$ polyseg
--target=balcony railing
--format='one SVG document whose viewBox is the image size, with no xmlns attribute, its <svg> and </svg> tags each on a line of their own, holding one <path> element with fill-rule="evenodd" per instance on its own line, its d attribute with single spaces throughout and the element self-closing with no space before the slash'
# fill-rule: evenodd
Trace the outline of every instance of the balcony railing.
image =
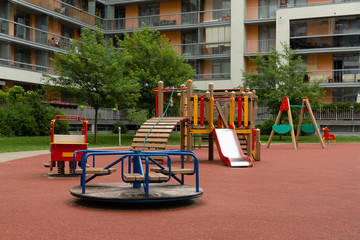
<svg viewBox="0 0 360 240">
<path fill-rule="evenodd" d="M 281 4 L 280 7 L 283 8 L 301 7 L 311 6 L 320 5 L 326 5 L 331 4 L 344 3 L 355 2 L 359 2 L 360 0 L 326 0 L 322 1 L 315 2 L 303 3 L 295 3 Z"/>
<path fill-rule="evenodd" d="M 280 8 L 279 6 L 275 5 L 271 5 L 269 6 L 251 7 L 247 7 L 246 18 L 246 20 L 252 20 L 271 19 L 275 19 L 276 15 L 276 10 Z"/>
<path fill-rule="evenodd" d="M 276 39 L 266 39 L 264 40 L 248 40 L 247 42 L 246 49 L 246 53 L 269 53 L 271 48 L 276 46 Z"/>
<path fill-rule="evenodd" d="M 211 80 L 229 80 L 230 78 L 230 73 L 213 73 L 209 74 L 197 74 L 194 76 L 194 80 L 196 81 L 200 81 L 202 80 L 206 81 Z"/>
<path fill-rule="evenodd" d="M 54 0 L 54 11 L 59 13 L 63 15 L 74 19 L 87 24 L 91 25 L 95 25 L 102 26 L 103 24 L 103 19 L 85 11 L 81 9 L 64 2 L 58 0 Z"/>
<path fill-rule="evenodd" d="M 33 4 L 51 11 L 54 11 L 63 15 L 74 19 L 89 25 L 102 24 L 102 18 L 100 18 L 82 9 L 76 7 L 70 4 L 57 0 L 41 0 L 43 1 L 35 0 L 27 0 L 25 1 Z"/>
<path fill-rule="evenodd" d="M 57 106 L 55 107 L 60 110 L 65 114 L 68 115 L 83 116 L 87 118 L 89 120 L 94 120 L 95 114 L 95 110 L 93 107 L 89 106 L 78 106 L 77 108 L 73 108 Z M 120 117 L 119 111 L 109 108 L 99 108 L 98 113 L 98 120 L 120 120 Z M 125 119 L 123 118 L 121 118 L 121 119 Z"/>
<path fill-rule="evenodd" d="M 360 69 L 341 69 L 339 70 L 323 70 L 319 71 L 315 70 L 307 70 L 310 72 L 304 82 L 315 83 L 315 82 L 324 83 L 359 83 L 360 85 Z"/>
<path fill-rule="evenodd" d="M 340 3 L 359 2 L 360 2 L 360 0 L 326 0 L 324 1 L 313 2 L 305 3 L 292 3 L 276 5 L 263 6 L 255 7 L 247 7 L 246 16 L 246 20 L 266 20 L 275 19 L 276 15 L 276 10 L 280 8 L 287 8 L 302 7 L 320 5 L 336 4 Z"/>
<path fill-rule="evenodd" d="M 359 47 L 360 39 L 360 34 L 358 33 L 354 33 L 352 34 L 336 34 L 321 36 L 313 36 L 295 37 L 291 37 L 290 40 L 290 45 L 292 49 L 302 49 L 325 48 L 340 48 L 355 47 Z"/>
<path fill-rule="evenodd" d="M 44 66 L 32 64 L 16 61 L 11 60 L 2 58 L 0 58 L 0 66 L 10 67 L 14 68 L 27 70 L 40 72 L 45 73 L 50 73 L 54 74 L 54 69 L 46 66 Z"/>
<path fill-rule="evenodd" d="M 214 42 L 210 43 L 198 43 L 190 44 L 172 45 L 175 50 L 180 54 L 185 56 L 185 58 L 187 58 L 195 56 L 217 55 L 230 54 L 230 48 L 231 42 Z"/>
<path fill-rule="evenodd" d="M 61 49 L 72 48 L 71 39 L 57 34 L 38 29 L 22 24 L 12 21 L 6 19 L 0 18 L 0 33 L 16 38 L 23 40 L 40 44 L 47 46 L 56 47 Z"/>
<path fill-rule="evenodd" d="M 109 20 L 104 20 L 104 25 L 106 30 L 111 31 L 122 30 L 127 31 L 131 31 L 140 28 L 144 22 L 147 27 L 165 27 L 184 26 L 197 24 L 214 23 L 218 23 L 229 22 L 231 17 L 231 9 L 221 9 L 219 10 L 206 11 L 196 12 L 190 12 L 174 14 L 168 14 L 156 15 L 144 16 L 125 18 L 120 18 Z"/>
</svg>

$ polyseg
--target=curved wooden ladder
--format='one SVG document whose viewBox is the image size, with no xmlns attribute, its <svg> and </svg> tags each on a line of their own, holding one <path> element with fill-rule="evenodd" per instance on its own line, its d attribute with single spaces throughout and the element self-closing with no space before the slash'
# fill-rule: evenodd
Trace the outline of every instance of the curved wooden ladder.
<svg viewBox="0 0 360 240">
<path fill-rule="evenodd" d="M 146 140 L 144 151 L 152 151 L 165 150 L 169 137 L 171 133 L 177 125 L 186 120 L 186 117 L 163 117 L 159 123 L 152 129 Z M 133 140 L 132 149 L 136 151 L 143 151 L 143 147 L 145 139 L 151 128 L 159 121 L 160 117 L 156 117 L 148 120 L 143 124 L 137 132 Z"/>
</svg>

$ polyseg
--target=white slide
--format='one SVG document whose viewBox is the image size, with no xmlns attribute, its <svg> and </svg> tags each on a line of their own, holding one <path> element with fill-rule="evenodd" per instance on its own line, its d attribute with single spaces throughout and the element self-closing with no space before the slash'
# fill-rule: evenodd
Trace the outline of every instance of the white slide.
<svg viewBox="0 0 360 240">
<path fill-rule="evenodd" d="M 237 134 L 234 129 L 215 129 L 214 134 L 218 151 L 221 159 L 224 164 L 231 167 L 252 167 L 253 163 L 250 157 L 245 155 L 242 150 L 238 138 Z"/>
</svg>

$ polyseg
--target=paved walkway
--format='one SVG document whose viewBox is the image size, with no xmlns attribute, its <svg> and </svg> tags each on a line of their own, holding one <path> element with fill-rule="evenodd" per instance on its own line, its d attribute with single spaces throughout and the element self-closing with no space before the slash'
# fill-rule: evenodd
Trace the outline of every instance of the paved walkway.
<svg viewBox="0 0 360 240">
<path fill-rule="evenodd" d="M 13 160 L 18 159 L 29 157 L 41 155 L 45 154 L 49 154 L 49 150 L 38 150 L 36 151 L 28 151 L 12 152 L 0 153 L 0 163 L 9 161 Z"/>
</svg>

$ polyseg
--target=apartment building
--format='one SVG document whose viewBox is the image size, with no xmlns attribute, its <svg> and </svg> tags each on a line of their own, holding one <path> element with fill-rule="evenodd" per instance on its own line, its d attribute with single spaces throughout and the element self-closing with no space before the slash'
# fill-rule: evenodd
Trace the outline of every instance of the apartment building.
<svg viewBox="0 0 360 240">
<path fill-rule="evenodd" d="M 41 84 L 41 76 L 43 72 L 52 73 L 53 71 L 49 58 L 69 47 L 71 38 L 79 40 L 82 27 L 94 28 L 96 24 L 103 28 L 108 39 L 117 36 L 122 37 L 123 33 L 130 33 L 139 28 L 143 23 L 158 30 L 167 36 L 175 50 L 184 56 L 196 70 L 195 86 L 206 89 L 208 82 L 213 82 L 216 88 L 232 88 L 242 84 L 242 71 L 248 71 L 251 66 L 248 59 L 258 53 L 267 55 L 271 46 L 281 50 L 281 42 L 289 43 L 293 49 L 298 49 L 297 54 L 301 55 L 310 72 L 308 82 L 321 81 L 322 86 L 327 89 L 327 101 L 354 101 L 360 89 L 360 0 L 195 0 L 33 0 L 0 0 L 0 86 L 21 85 L 28 89 L 32 89 L 34 85 Z"/>
</svg>

